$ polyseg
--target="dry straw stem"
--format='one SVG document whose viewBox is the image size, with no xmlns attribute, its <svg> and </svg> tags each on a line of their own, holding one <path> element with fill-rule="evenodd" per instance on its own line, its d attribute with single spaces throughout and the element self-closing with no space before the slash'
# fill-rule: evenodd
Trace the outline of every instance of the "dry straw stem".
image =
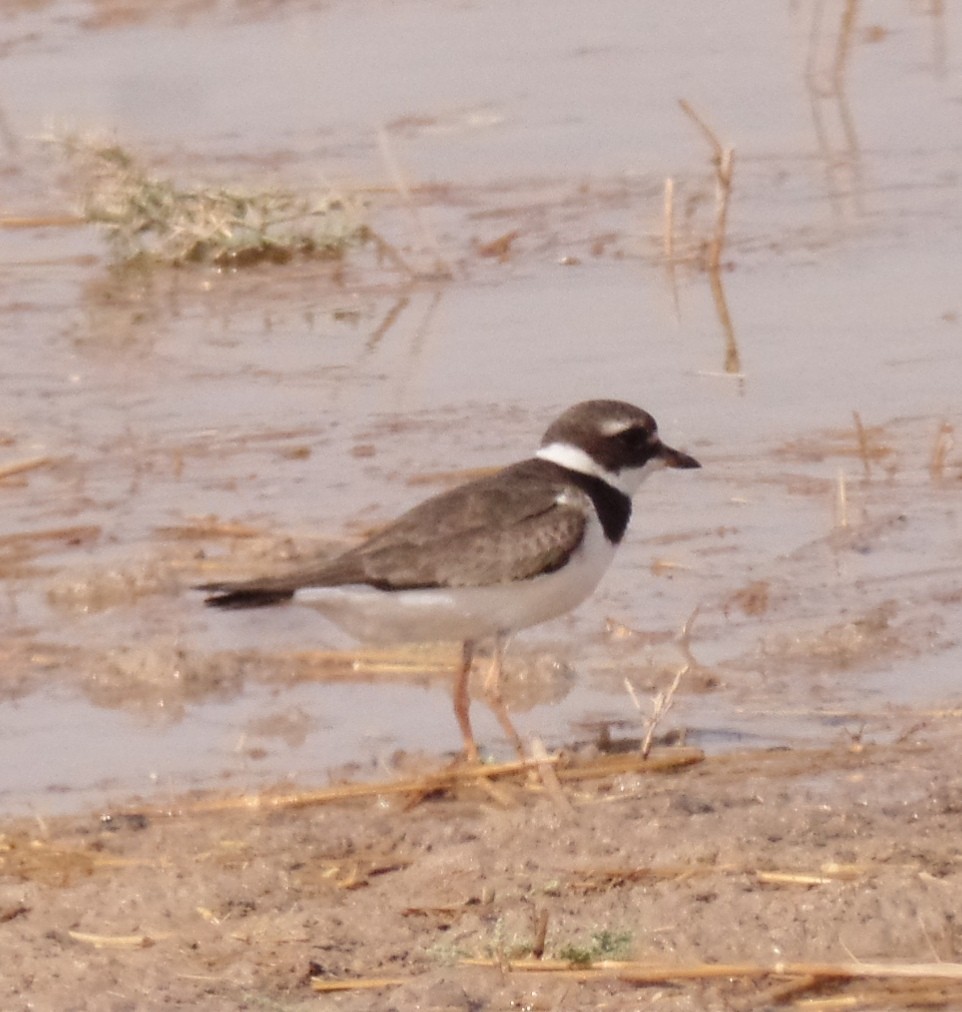
<svg viewBox="0 0 962 1012">
<path fill-rule="evenodd" d="M 713 130 L 685 99 L 679 99 L 679 105 L 705 136 L 713 151 L 713 162 L 716 179 L 716 210 L 714 231 L 708 247 L 707 270 L 717 313 L 726 337 L 725 374 L 741 376 L 740 357 L 733 325 L 721 276 L 721 259 L 727 239 L 728 212 L 732 190 L 734 159 L 734 147 L 724 147 Z"/>
<path fill-rule="evenodd" d="M 73 227 L 85 224 L 85 220 L 81 215 L 65 214 L 54 214 L 50 215 L 16 216 L 0 217 L 0 228 L 18 229 L 49 228 L 58 228 Z"/>
<path fill-rule="evenodd" d="M 849 525 L 849 517 L 848 500 L 846 478 L 843 470 L 839 468 L 836 475 L 835 516 L 836 526 L 845 530 Z"/>
<path fill-rule="evenodd" d="M 858 770 L 863 771 L 870 769 L 876 760 L 887 761 L 890 754 L 886 747 L 867 743 L 854 743 L 846 747 L 834 746 L 822 748 L 792 749 L 766 749 L 713 755 L 705 760 L 713 770 L 723 770 L 736 780 L 746 776 L 771 778 L 781 780 L 797 776 L 810 777 L 815 772 Z M 930 753 L 933 747 L 926 743 L 913 743 L 899 755 L 910 756 L 921 756 Z"/>
<path fill-rule="evenodd" d="M 681 980 L 738 979 L 754 979 L 766 977 L 807 977 L 821 981 L 833 979 L 941 980 L 962 981 L 962 964 L 948 963 L 794 962 L 762 963 L 697 963 L 685 965 L 655 964 L 632 961 L 600 961 L 588 967 L 574 967 L 565 960 L 526 960 L 510 961 L 507 968 L 510 972 L 529 973 L 545 973 L 580 981 L 615 979 L 636 984 L 655 984 Z M 461 961 L 464 965 L 494 966 L 498 963 L 492 959 L 474 958 Z"/>
<path fill-rule="evenodd" d="M 651 713 L 643 718 L 644 726 L 644 734 L 640 752 L 643 757 L 647 758 L 651 750 L 654 733 L 657 727 L 673 706 L 673 698 L 683 676 L 690 668 L 687 664 L 676 672 L 674 679 L 668 689 L 657 692 L 651 699 Z M 643 713 L 641 704 L 635 689 L 627 675 L 624 679 L 624 685 L 635 708 L 639 714 Z"/>
<path fill-rule="evenodd" d="M 680 99 L 679 104 L 683 110 L 702 132 L 713 149 L 714 154 L 713 161 L 716 177 L 716 216 L 714 233 L 709 247 L 708 266 L 710 272 L 719 270 L 722 254 L 727 236 L 727 226 L 728 210 L 732 187 L 734 148 L 722 145 L 715 132 L 685 99 Z"/>
<path fill-rule="evenodd" d="M 221 537 L 245 539 L 263 537 L 266 531 L 248 524 L 232 521 L 221 521 L 214 516 L 204 517 L 188 518 L 184 523 L 170 526 L 157 526 L 153 532 L 161 539 L 179 540 L 183 541 L 202 540 Z"/>
<path fill-rule="evenodd" d="M 311 980 L 311 989 L 316 992 L 338 992 L 360 990 L 372 990 L 398 986 L 408 982 L 412 978 L 394 977 L 376 977 L 352 979 L 327 979 L 314 976 Z"/>
<path fill-rule="evenodd" d="M 669 264 L 673 264 L 674 258 L 674 181 L 673 177 L 667 177 L 664 186 L 664 254 Z"/>
<path fill-rule="evenodd" d="M 538 774 L 545 791 L 559 810 L 569 817 L 574 814 L 574 808 L 564 793 L 549 754 L 540 738 L 535 737 L 531 741 L 531 756 L 537 764 Z"/>
<path fill-rule="evenodd" d="M 680 318 L 680 299 L 677 280 L 675 257 L 674 218 L 674 202 L 675 186 L 673 177 L 667 177 L 664 186 L 664 251 L 672 297 L 673 309 L 676 321 Z"/>
<path fill-rule="evenodd" d="M 769 978 L 793 978 L 776 983 L 762 994 L 755 994 L 752 1008 L 770 1007 L 829 982 L 878 980 L 920 985 L 933 981 L 962 982 L 962 964 L 940 963 L 810 963 L 802 962 L 763 964 L 743 963 L 671 965 L 623 961 L 599 961 L 588 967 L 575 966 L 565 960 L 534 958 L 512 961 L 501 951 L 493 958 L 471 958 L 461 960 L 461 965 L 496 968 L 501 974 L 532 973 L 584 983 L 612 980 L 641 985 L 724 979 L 745 981 Z M 311 986 L 315 992 L 328 992 L 381 989 L 409 983 L 417 977 L 373 977 L 333 980 L 312 977 Z M 831 997 L 804 1002 L 805 1008 L 867 1007 L 864 1000 L 870 997 L 864 992 L 861 996 Z M 924 991 L 913 989 L 904 996 L 912 1005 L 927 998 L 943 1008 L 946 995 L 930 988 Z M 899 998 L 898 992 L 883 991 L 870 996 L 886 1008 Z M 545 916 L 536 927 L 537 933 L 548 924 Z"/>
<path fill-rule="evenodd" d="M 665 690 L 659 691 L 651 700 L 651 714 L 644 718 L 644 734 L 640 752 L 643 758 L 648 758 L 652 746 L 654 734 L 657 727 L 672 708 L 675 694 L 684 675 L 691 671 L 702 667 L 695 658 L 691 648 L 692 631 L 700 610 L 700 606 L 696 606 L 686 621 L 680 633 L 677 637 L 677 641 L 686 659 L 686 663 L 676 673 L 670 686 Z M 624 680 L 625 687 L 636 710 L 641 714 L 642 708 L 634 686 L 626 676 Z"/>
<path fill-rule="evenodd" d="M 753 864 L 720 864 L 699 862 L 693 864 L 646 866 L 589 867 L 572 870 L 568 876 L 568 889 L 580 894 L 603 893 L 625 885 L 666 881 L 680 882 L 700 878 L 749 878 L 765 886 L 786 887 L 802 886 L 807 889 L 813 886 L 864 879 L 896 867 L 888 861 L 883 865 L 856 865 L 827 862 L 815 869 L 760 869 Z M 918 863 L 897 866 L 911 874 L 918 874 L 924 869 Z"/>
<path fill-rule="evenodd" d="M 543 908 L 536 911 L 534 919 L 534 934 L 531 949 L 531 954 L 533 958 L 540 960 L 543 956 L 546 943 L 549 920 L 549 913 L 547 909 Z"/>
<path fill-rule="evenodd" d="M 47 466 L 53 462 L 53 458 L 46 456 L 38 456 L 2 466 L 0 466 L 0 480 L 13 476 L 21 474 Z"/>
<path fill-rule="evenodd" d="M 489 765 L 464 764 L 416 777 L 369 783 L 335 785 L 329 788 L 294 792 L 287 794 L 256 794 L 203 800 L 163 806 L 139 808 L 129 813 L 159 816 L 192 815 L 230 811 L 268 811 L 299 808 L 362 799 L 375 799 L 392 795 L 423 797 L 442 791 L 475 786 L 479 781 L 517 780 L 520 785 L 532 790 L 544 789 L 527 782 L 527 774 L 551 764 L 560 783 L 619 776 L 626 773 L 667 772 L 701 762 L 705 755 L 696 748 L 666 749 L 647 760 L 636 754 L 606 756 L 583 763 L 565 764 L 558 755 Z"/>
<path fill-rule="evenodd" d="M 108 949 L 137 949 L 150 947 L 158 941 L 172 937 L 172 933 L 167 932 L 148 935 L 141 934 L 125 935 L 112 935 L 98 934 L 68 930 L 67 934 L 73 940 L 97 948 Z"/>
<path fill-rule="evenodd" d="M 679 669 L 668 689 L 657 693 L 654 698 L 652 712 L 642 744 L 641 751 L 642 756 L 647 759 L 651 751 L 654 732 L 656 728 L 672 708 L 675 694 L 684 675 L 689 669 L 687 663 L 683 668 Z"/>
<path fill-rule="evenodd" d="M 102 533 L 102 528 L 98 525 L 75 525 L 58 528 L 54 528 L 0 535 L 0 551 L 20 548 L 30 545 L 38 545 L 42 543 L 65 542 L 72 544 L 86 543 L 98 539 Z"/>
<path fill-rule="evenodd" d="M 943 421 L 937 433 L 930 462 L 929 469 L 933 480 L 938 481 L 943 479 L 948 455 L 954 447 L 954 428 L 948 421 Z"/>
<path fill-rule="evenodd" d="M 871 478 L 871 450 L 869 437 L 858 411 L 853 411 L 853 417 L 859 450 L 859 454 L 863 464 L 866 478 Z"/>
</svg>

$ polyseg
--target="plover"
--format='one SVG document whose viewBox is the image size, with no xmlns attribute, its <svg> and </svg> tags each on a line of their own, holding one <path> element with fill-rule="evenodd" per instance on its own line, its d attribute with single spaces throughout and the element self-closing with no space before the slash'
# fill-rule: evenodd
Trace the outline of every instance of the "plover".
<svg viewBox="0 0 962 1012">
<path fill-rule="evenodd" d="M 653 417 L 627 402 L 591 399 L 569 408 L 549 426 L 534 457 L 429 498 L 362 543 L 327 561 L 248 581 L 204 584 L 207 604 L 219 608 L 250 608 L 293 602 L 313 607 L 359 640 L 374 643 L 460 641 L 463 647 L 454 687 L 454 708 L 468 761 L 478 761 L 478 751 L 470 722 L 468 682 L 477 642 L 493 640 L 492 663 L 483 687 L 489 705 L 521 756 L 525 749 L 502 700 L 500 684 L 504 651 L 510 634 L 569 612 L 593 592 L 625 534 L 631 513 L 631 498 L 647 475 L 660 468 L 698 468 L 696 459 L 661 442 Z"/>
</svg>

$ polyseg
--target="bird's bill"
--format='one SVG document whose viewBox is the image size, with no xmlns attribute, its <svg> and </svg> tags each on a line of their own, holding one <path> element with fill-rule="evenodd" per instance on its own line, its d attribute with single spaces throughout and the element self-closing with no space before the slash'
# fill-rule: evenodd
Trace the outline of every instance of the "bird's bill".
<svg viewBox="0 0 962 1012">
<path fill-rule="evenodd" d="M 666 466 L 672 468 L 687 469 L 700 468 L 701 466 L 697 460 L 691 456 L 664 444 L 662 444 L 658 454 L 659 458 L 664 462 Z"/>
</svg>

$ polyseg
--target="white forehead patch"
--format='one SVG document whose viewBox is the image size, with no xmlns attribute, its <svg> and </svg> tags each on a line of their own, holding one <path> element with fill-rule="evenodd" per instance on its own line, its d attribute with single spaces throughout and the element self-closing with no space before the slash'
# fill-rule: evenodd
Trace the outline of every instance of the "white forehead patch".
<svg viewBox="0 0 962 1012">
<path fill-rule="evenodd" d="M 602 435 L 610 437 L 615 436 L 633 427 L 637 423 L 629 419 L 621 418 L 619 419 L 610 419 L 604 422 L 599 426 L 599 430 Z"/>
</svg>

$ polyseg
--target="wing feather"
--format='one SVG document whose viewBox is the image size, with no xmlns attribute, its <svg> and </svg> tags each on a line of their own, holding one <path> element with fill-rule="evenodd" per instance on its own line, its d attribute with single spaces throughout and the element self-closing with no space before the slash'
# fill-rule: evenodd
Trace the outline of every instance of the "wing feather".
<svg viewBox="0 0 962 1012">
<path fill-rule="evenodd" d="M 542 461 L 530 460 L 440 494 L 421 503 L 367 541 L 328 562 L 300 568 L 276 577 L 203 587 L 214 595 L 211 604 L 240 605 L 244 597 L 282 600 L 301 588 L 361 584 L 387 589 L 478 586 L 521 580 L 560 568 L 582 541 L 585 533 L 587 497 L 570 489 L 561 479 L 547 481 Z"/>
</svg>

